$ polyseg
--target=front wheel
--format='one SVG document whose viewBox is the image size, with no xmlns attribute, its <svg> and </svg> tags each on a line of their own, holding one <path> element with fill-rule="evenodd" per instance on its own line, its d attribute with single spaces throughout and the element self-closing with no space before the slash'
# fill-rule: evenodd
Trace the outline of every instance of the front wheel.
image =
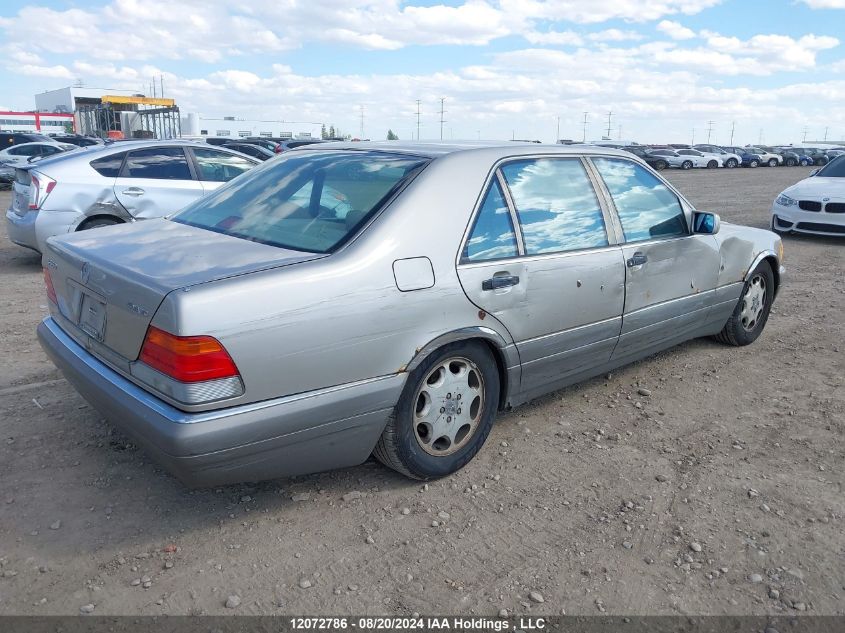
<svg viewBox="0 0 845 633">
<path fill-rule="evenodd" d="M 655 162 L 654 167 L 657 171 L 662 171 L 666 169 L 668 165 L 665 161 L 660 160 Z"/>
<path fill-rule="evenodd" d="M 757 168 L 759 165 L 759 161 L 755 160 L 751 160 L 749 163 L 749 167 L 753 168 Z"/>
<path fill-rule="evenodd" d="M 738 164 L 736 159 L 731 158 L 726 161 L 725 166 L 727 168 L 731 169 L 736 168 Z"/>
<path fill-rule="evenodd" d="M 795 159 L 793 158 L 790 158 L 786 159 L 786 166 L 790 167 L 794 167 L 797 164 Z"/>
<path fill-rule="evenodd" d="M 767 322 L 774 295 L 774 276 L 769 262 L 763 261 L 754 270 L 747 279 L 740 299 L 733 313 L 720 333 L 715 336 L 717 340 L 728 345 L 739 346 L 747 345 L 753 342 L 759 337 Z"/>
<path fill-rule="evenodd" d="M 770 167 L 774 167 L 778 166 L 778 162 L 777 159 L 773 158 L 768 161 L 768 166 Z"/>
<path fill-rule="evenodd" d="M 683 162 L 681 166 L 682 169 L 687 170 L 692 169 L 693 165 L 692 161 L 687 160 Z"/>
<path fill-rule="evenodd" d="M 707 168 L 710 169 L 714 169 L 718 167 L 718 163 L 716 160 L 712 160 L 707 163 Z"/>
<path fill-rule="evenodd" d="M 411 372 L 399 401 L 374 450 L 375 457 L 384 464 L 411 478 L 426 480 L 444 477 L 460 469 L 472 459 L 487 439 L 498 408 L 500 385 L 497 365 L 489 348 L 481 341 L 469 341 L 447 345 L 431 355 L 417 368 Z"/>
</svg>

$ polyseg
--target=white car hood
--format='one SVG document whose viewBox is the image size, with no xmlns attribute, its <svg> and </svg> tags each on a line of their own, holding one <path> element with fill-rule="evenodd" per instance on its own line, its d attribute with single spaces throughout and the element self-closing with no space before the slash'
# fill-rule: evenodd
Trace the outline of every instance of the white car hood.
<svg viewBox="0 0 845 633">
<path fill-rule="evenodd" d="M 839 200 L 840 199 L 845 199 L 845 178 L 841 177 L 811 177 L 801 181 L 786 189 L 783 193 L 794 199 L 818 199 L 827 198 Z"/>
</svg>

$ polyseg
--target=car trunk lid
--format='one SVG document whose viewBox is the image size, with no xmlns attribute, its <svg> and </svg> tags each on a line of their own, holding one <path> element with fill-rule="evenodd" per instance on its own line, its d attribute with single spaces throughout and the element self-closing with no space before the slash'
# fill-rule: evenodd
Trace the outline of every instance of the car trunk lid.
<svg viewBox="0 0 845 633">
<path fill-rule="evenodd" d="M 44 260 L 55 290 L 63 326 L 74 330 L 70 334 L 84 338 L 93 352 L 103 347 L 128 361 L 137 358 L 149 324 L 165 296 L 171 291 L 234 276 L 314 260 L 325 255 L 283 249 L 160 219 L 81 232 L 48 240 Z"/>
</svg>

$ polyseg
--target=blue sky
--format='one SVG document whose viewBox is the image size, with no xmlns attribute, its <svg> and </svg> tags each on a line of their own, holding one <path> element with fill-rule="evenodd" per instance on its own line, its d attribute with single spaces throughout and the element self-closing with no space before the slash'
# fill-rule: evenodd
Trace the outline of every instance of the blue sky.
<svg viewBox="0 0 845 633">
<path fill-rule="evenodd" d="M 554 141 L 560 117 L 560 137 L 581 139 L 583 112 L 590 112 L 587 138 L 598 139 L 606 130 L 607 111 L 612 110 L 611 135 L 646 142 L 683 142 L 704 139 L 711 120 L 715 142 L 727 142 L 731 124 L 736 126 L 735 142 L 795 142 L 808 130 L 808 138 L 845 138 L 845 34 L 845 0 L 460 0 L 453 2 L 400 2 L 393 0 L 246 0 L 210 2 L 197 0 L 36 0 L 32 3 L 4 2 L 0 8 L 0 109 L 32 109 L 35 93 L 82 81 L 88 86 L 147 91 L 152 76 L 164 75 L 166 88 L 183 110 L 207 115 L 326 122 L 358 135 L 360 107 L 365 107 L 365 137 L 383 138 L 390 127 L 404 139 L 416 134 L 416 99 L 422 101 L 422 138 L 439 138 L 439 97 L 446 97 L 445 138 L 532 138 Z"/>
</svg>

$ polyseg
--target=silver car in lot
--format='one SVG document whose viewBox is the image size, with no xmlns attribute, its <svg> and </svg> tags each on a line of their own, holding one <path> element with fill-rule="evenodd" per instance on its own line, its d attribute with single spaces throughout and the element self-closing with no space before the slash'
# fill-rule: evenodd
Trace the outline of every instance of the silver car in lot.
<svg viewBox="0 0 845 633">
<path fill-rule="evenodd" d="M 616 149 L 518 144 L 332 143 L 297 150 L 267 162 L 171 217 L 48 239 L 43 261 L 51 315 L 38 326 L 39 341 L 52 359 L 85 398 L 189 485 L 210 485 L 294 475 L 359 464 L 372 455 L 410 478 L 427 479 L 448 475 L 468 463 L 485 442 L 497 412 L 696 337 L 713 335 L 728 345 L 747 345 L 761 334 L 784 276 L 781 239 L 772 232 L 722 223 L 716 214 L 697 212 L 680 193 L 636 157 Z"/>
<path fill-rule="evenodd" d="M 15 170 L 12 203 L 6 214 L 7 232 L 12 242 L 43 253 L 46 239 L 54 235 L 162 216 L 173 213 L 259 163 L 256 159 L 230 150 L 196 142 L 151 140 L 119 142 L 82 148 L 52 157 Z"/>
</svg>

